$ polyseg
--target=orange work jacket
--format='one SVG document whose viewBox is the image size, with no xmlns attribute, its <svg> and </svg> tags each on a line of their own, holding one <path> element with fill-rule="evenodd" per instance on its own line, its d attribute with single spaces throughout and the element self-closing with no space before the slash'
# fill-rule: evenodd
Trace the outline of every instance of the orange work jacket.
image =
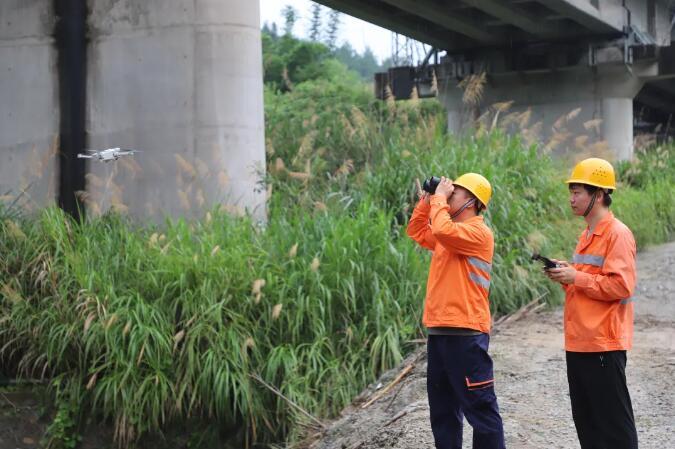
<svg viewBox="0 0 675 449">
<path fill-rule="evenodd" d="M 489 333 L 491 321 L 488 297 L 494 247 L 494 240 L 492 232 L 485 224 L 482 216 L 472 217 L 460 223 L 451 220 L 446 198 L 442 195 L 433 195 L 430 199 L 430 206 L 421 200 L 415 208 L 407 229 L 408 235 L 423 247 L 433 251 L 428 278 L 423 318 L 423 324 L 427 327 L 455 327 L 468 328 Z"/>
<path fill-rule="evenodd" d="M 617 350 L 627 350 L 632 347 L 633 327 L 633 306 L 632 297 L 636 282 L 636 246 L 631 230 L 609 212 L 596 226 L 595 230 L 590 235 L 588 226 L 580 237 L 573 256 L 572 263 L 577 272 L 573 284 L 562 285 L 566 292 L 564 315 L 565 341 L 565 350 L 575 352 L 599 352 Z"/>
</svg>

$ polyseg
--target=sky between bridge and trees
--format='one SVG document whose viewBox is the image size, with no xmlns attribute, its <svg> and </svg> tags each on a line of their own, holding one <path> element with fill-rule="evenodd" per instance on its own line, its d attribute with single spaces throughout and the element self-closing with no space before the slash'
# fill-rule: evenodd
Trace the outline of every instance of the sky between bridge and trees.
<svg viewBox="0 0 675 449">
<path fill-rule="evenodd" d="M 363 53 L 367 46 L 371 49 L 380 63 L 391 55 L 391 48 L 392 32 L 388 30 L 345 14 L 340 14 L 341 25 L 337 45 L 347 42 L 359 53 Z M 287 5 L 297 9 L 299 16 L 293 30 L 294 34 L 303 38 L 309 38 L 311 23 L 311 9 L 316 3 L 310 0 L 260 0 L 260 13 L 261 25 L 276 23 L 278 27 L 282 28 L 285 21 L 282 11 Z M 321 7 L 324 21 L 328 19 L 329 8 Z"/>
</svg>

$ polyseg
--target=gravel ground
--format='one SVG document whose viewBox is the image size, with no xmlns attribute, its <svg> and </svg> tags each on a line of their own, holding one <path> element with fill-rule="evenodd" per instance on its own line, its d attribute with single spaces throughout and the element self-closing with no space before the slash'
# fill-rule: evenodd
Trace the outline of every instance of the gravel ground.
<svg viewBox="0 0 675 449">
<path fill-rule="evenodd" d="M 491 351 L 495 366 L 496 390 L 505 427 L 507 447 L 520 449 L 579 448 L 571 415 L 563 349 L 562 308 L 528 315 L 501 328 L 491 341 Z M 638 255 L 638 284 L 636 301 L 634 349 L 628 353 L 627 377 L 635 414 L 641 449 L 675 449 L 675 241 L 668 244 L 646 250 Z M 408 364 L 415 363 L 412 372 L 386 394 L 364 410 L 360 406 L 375 393 L 373 385 L 368 389 L 330 425 L 322 437 L 311 445 L 312 449 L 373 449 L 434 448 L 429 422 L 425 375 L 426 369 L 426 354 L 424 347 L 407 358 L 401 366 L 385 374 L 375 384 L 388 385 Z M 471 448 L 471 427 L 465 422 L 464 447 Z"/>
</svg>

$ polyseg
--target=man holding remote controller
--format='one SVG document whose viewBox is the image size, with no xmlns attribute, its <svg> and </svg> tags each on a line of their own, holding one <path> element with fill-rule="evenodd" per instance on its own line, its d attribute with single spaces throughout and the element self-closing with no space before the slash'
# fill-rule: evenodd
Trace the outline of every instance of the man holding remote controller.
<svg viewBox="0 0 675 449">
<path fill-rule="evenodd" d="M 574 215 L 583 216 L 588 226 L 579 237 L 572 263 L 553 259 L 559 267 L 544 270 L 548 277 L 561 284 L 566 294 L 564 319 L 567 371 L 573 417 L 582 449 L 637 449 L 638 445 L 632 407 L 625 376 L 626 351 L 632 347 L 633 327 L 633 311 L 632 296 L 636 281 L 636 245 L 631 231 L 609 211 L 611 200 L 610 193 L 616 188 L 614 170 L 610 163 L 602 159 L 590 158 L 577 163 L 568 181 L 571 207 Z"/>
<path fill-rule="evenodd" d="M 489 334 L 491 321 L 488 297 L 494 247 L 494 239 L 491 230 L 486 226 L 480 213 L 489 203 L 492 191 L 489 182 L 480 174 L 468 173 L 453 180 L 433 177 L 424 182 L 424 189 L 420 189 L 420 200 L 413 213 L 407 229 L 407 234 L 421 246 L 433 251 L 427 285 L 423 321 L 428 330 L 428 354 L 427 387 L 432 431 L 437 449 L 462 449 L 463 415 L 473 428 L 473 449 L 505 449 L 503 427 L 494 390 L 494 380 L 492 360 L 488 354 Z"/>
</svg>

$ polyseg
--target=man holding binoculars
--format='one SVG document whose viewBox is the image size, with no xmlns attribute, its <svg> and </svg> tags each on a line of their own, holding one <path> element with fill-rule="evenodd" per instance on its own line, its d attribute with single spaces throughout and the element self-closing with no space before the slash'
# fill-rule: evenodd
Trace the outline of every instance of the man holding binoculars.
<svg viewBox="0 0 675 449">
<path fill-rule="evenodd" d="M 488 297 L 494 247 L 494 239 L 491 230 L 486 226 L 480 213 L 489 203 L 492 191 L 489 181 L 479 174 L 467 173 L 453 181 L 444 177 L 428 179 L 420 191 L 420 200 L 414 210 L 407 229 L 408 235 L 423 247 L 433 251 L 427 285 L 423 321 L 428 330 L 428 360 L 427 385 L 432 429 L 437 449 L 462 449 L 463 415 L 473 428 L 473 448 L 478 449 L 505 449 L 503 427 L 494 390 L 493 364 L 488 352 L 491 319 Z"/>
</svg>

